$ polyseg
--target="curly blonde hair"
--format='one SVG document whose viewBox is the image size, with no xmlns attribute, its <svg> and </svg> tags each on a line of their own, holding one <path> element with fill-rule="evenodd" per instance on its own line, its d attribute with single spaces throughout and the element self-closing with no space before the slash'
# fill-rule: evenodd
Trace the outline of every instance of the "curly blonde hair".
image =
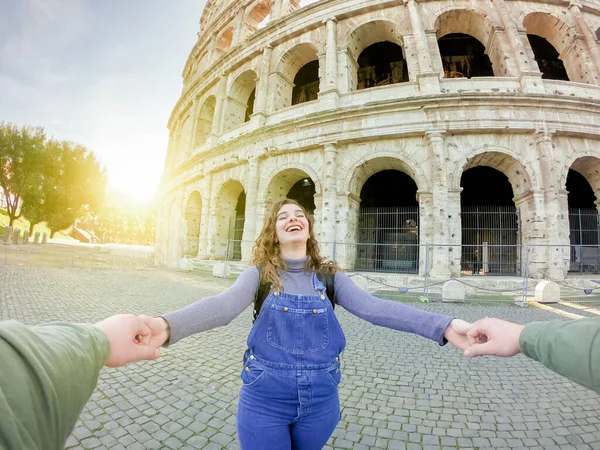
<svg viewBox="0 0 600 450">
<path fill-rule="evenodd" d="M 308 220 L 309 226 L 309 235 L 306 252 L 308 256 L 305 268 L 306 272 L 328 273 L 332 274 L 336 272 L 338 268 L 335 262 L 328 260 L 320 255 L 318 244 L 314 236 L 314 220 L 313 216 L 309 215 L 305 208 L 295 200 L 286 198 L 274 204 L 271 209 L 265 216 L 263 227 L 254 247 L 252 253 L 251 265 L 261 265 L 262 269 L 262 279 L 259 281 L 272 284 L 277 289 L 282 289 L 282 284 L 279 274 L 288 268 L 281 256 L 280 246 L 276 233 L 276 224 L 278 212 L 283 205 L 292 204 L 301 208 Z"/>
</svg>

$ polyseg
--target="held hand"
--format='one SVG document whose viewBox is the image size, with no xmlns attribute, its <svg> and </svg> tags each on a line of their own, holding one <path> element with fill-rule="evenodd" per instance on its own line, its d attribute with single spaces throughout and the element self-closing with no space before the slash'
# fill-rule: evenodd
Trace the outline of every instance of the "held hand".
<svg viewBox="0 0 600 450">
<path fill-rule="evenodd" d="M 467 349 L 469 346 L 469 342 L 467 338 L 467 332 L 472 325 L 470 323 L 460 319 L 453 319 L 448 326 L 444 332 L 444 336 L 451 344 L 460 349 L 463 350 Z"/>
<path fill-rule="evenodd" d="M 151 340 L 151 345 L 156 346 L 157 348 L 162 346 L 169 339 L 170 335 L 170 331 L 168 322 L 164 319 L 159 317 L 139 316 L 145 320 L 152 333 Z"/>
<path fill-rule="evenodd" d="M 123 314 L 110 317 L 96 324 L 108 337 L 110 344 L 110 355 L 105 365 L 109 367 L 119 367 L 129 363 L 141 360 L 153 360 L 158 358 L 160 354 L 157 346 L 152 341 L 152 333 L 146 322 L 143 318 L 130 314 Z"/>
<path fill-rule="evenodd" d="M 468 331 L 467 336 L 469 342 L 469 346 L 464 353 L 466 357 L 473 357 L 486 355 L 491 356 L 511 357 L 521 352 L 519 341 L 524 326 L 498 319 L 486 317 L 474 323 Z"/>
</svg>

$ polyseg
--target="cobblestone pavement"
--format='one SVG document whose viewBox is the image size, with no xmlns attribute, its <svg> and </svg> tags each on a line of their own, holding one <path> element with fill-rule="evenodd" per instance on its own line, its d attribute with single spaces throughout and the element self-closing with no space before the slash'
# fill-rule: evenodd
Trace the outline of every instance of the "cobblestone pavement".
<svg viewBox="0 0 600 450">
<path fill-rule="evenodd" d="M 343 378 L 340 390 L 344 416 L 326 448 L 339 449 L 395 449 L 486 448 L 583 449 L 600 448 L 600 396 L 577 386 L 521 355 L 508 359 L 495 358 L 467 360 L 452 346 L 440 347 L 423 338 L 373 326 L 340 309 L 337 311 L 348 338 L 348 347 L 343 356 Z M 98 386 L 67 443 L 67 448 L 152 449 L 160 448 L 179 449 L 236 449 L 235 414 L 240 381 L 241 358 L 252 316 L 248 309 L 229 326 L 189 338 L 165 350 L 160 361 L 138 363 L 119 369 L 103 369 Z M 96 321 L 109 315 L 122 312 L 156 314 L 181 307 L 203 296 L 218 292 L 233 282 L 200 275 L 155 270 L 135 271 L 118 271 L 0 265 L 0 299 L 2 319 L 17 319 L 31 324 L 54 321 Z M 523 323 L 560 317 L 551 312 L 535 308 L 520 308 L 515 305 L 415 303 L 417 307 L 470 320 L 491 315 Z"/>
</svg>

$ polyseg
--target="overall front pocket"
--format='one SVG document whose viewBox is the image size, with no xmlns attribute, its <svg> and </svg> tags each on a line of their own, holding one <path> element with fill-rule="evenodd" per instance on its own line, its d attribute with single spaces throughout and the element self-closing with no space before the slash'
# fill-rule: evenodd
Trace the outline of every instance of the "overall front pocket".
<svg viewBox="0 0 600 450">
<path fill-rule="evenodd" d="M 254 365 L 245 365 L 242 370 L 240 377 L 242 381 L 244 386 L 250 387 L 254 387 L 258 384 L 260 380 L 264 378 L 266 373 L 263 369 L 259 368 Z"/>
<path fill-rule="evenodd" d="M 309 309 L 297 309 L 285 307 L 278 305 L 272 305 L 269 312 L 269 318 L 267 334 L 267 342 L 274 347 L 293 354 L 304 354 L 317 352 L 326 348 L 329 343 L 330 336 L 327 310 L 325 308 Z"/>
</svg>

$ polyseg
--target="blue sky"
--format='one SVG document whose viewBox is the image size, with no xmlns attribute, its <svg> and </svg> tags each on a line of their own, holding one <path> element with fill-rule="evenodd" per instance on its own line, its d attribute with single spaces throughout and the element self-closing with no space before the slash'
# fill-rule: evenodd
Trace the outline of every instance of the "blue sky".
<svg viewBox="0 0 600 450">
<path fill-rule="evenodd" d="M 197 39 L 200 16 L 206 0 L 0 0 L 2 11 L 0 15 L 0 121 L 43 126 L 48 136 L 76 141 L 94 152 L 107 170 L 110 186 L 140 199 L 148 199 L 155 193 L 162 171 L 168 140 L 167 119 L 181 93 L 182 85 L 181 74 L 187 57 Z"/>
</svg>

